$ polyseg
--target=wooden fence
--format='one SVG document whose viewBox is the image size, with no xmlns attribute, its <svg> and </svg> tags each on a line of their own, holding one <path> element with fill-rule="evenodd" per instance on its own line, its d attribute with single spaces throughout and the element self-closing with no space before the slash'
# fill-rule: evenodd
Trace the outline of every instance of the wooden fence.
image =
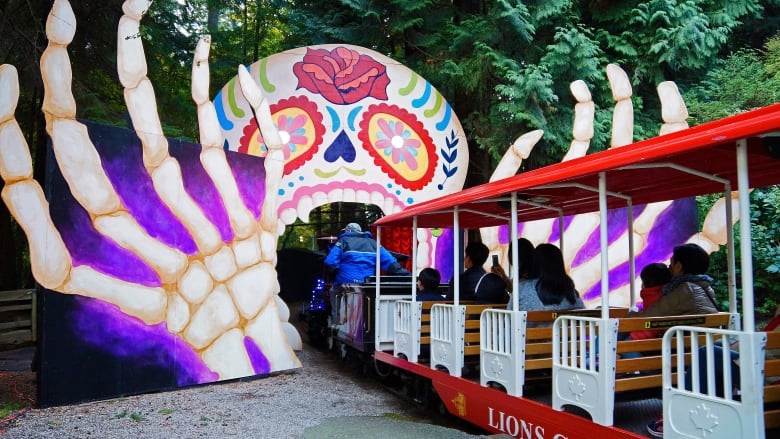
<svg viewBox="0 0 780 439">
<path fill-rule="evenodd" d="M 0 291 L 0 348 L 33 343 L 36 339 L 36 317 L 35 302 L 36 298 L 34 289 L 25 289 L 23 290 Z"/>
</svg>

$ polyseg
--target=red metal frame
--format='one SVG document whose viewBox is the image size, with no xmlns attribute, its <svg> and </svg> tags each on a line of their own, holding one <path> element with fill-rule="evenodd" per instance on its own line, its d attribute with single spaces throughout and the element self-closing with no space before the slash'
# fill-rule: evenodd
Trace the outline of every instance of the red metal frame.
<svg viewBox="0 0 780 439">
<path fill-rule="evenodd" d="M 549 406 L 526 398 L 517 398 L 495 389 L 481 386 L 478 382 L 452 376 L 447 373 L 434 370 L 427 366 L 394 357 L 391 353 L 376 351 L 374 356 L 377 360 L 430 379 L 433 387 L 450 413 L 490 432 L 526 439 L 577 439 L 586 438 L 601 439 L 617 437 L 626 438 L 645 438 L 645 436 L 615 427 L 607 427 L 592 422 L 587 418 L 564 412 L 556 411 Z"/>
</svg>

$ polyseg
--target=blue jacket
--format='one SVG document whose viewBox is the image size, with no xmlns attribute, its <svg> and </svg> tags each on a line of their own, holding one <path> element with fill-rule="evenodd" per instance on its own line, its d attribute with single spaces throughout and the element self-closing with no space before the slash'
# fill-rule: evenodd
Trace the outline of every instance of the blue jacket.
<svg viewBox="0 0 780 439">
<path fill-rule="evenodd" d="M 364 282 L 365 278 L 375 274 L 375 270 L 377 243 L 372 237 L 370 232 L 345 232 L 340 235 L 338 240 L 327 256 L 324 262 L 329 268 L 338 271 L 332 286 L 336 286 L 346 283 L 357 283 Z M 380 246 L 380 266 L 387 274 L 409 274 L 386 249 Z"/>
</svg>

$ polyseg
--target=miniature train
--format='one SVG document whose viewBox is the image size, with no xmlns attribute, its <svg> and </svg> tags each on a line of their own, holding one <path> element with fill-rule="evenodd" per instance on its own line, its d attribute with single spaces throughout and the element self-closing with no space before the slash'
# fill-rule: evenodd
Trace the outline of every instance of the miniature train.
<svg viewBox="0 0 780 439">
<path fill-rule="evenodd" d="M 462 191 L 458 194 L 421 203 L 376 221 L 379 244 L 383 227 L 411 227 L 415 237 L 417 228 L 446 227 L 463 230 L 508 223 L 514 243 L 519 222 L 591 212 L 600 214 L 602 294 L 599 308 L 565 312 L 524 311 L 502 304 L 479 304 L 462 301 L 418 302 L 412 278 L 387 277 L 378 272 L 361 284 L 346 285 L 340 292 L 338 322 L 329 322 L 327 306 L 309 308 L 309 332 L 315 342 L 326 341 L 342 358 L 356 361 L 364 371 L 382 377 L 395 377 L 406 395 L 425 405 L 434 405 L 485 430 L 521 438 L 646 437 L 645 424 L 662 416 L 665 437 L 773 437 L 780 427 L 780 359 L 765 353 L 780 350 L 780 331 L 757 331 L 754 312 L 750 234 L 749 189 L 779 184 L 777 134 L 780 130 L 780 104 L 775 105 L 634 144 L 631 149 L 605 151 Z M 741 221 L 741 311 L 737 309 L 736 278 L 731 270 L 729 310 L 710 314 L 658 317 L 627 316 L 628 308 L 610 306 L 606 211 L 629 205 L 628 222 L 632 221 L 630 206 L 723 191 L 728 218 L 732 204 L 738 205 Z M 638 341 L 617 339 L 617 333 L 659 328 L 658 337 Z M 714 374 L 717 366 L 738 368 L 739 383 L 728 373 Z M 730 346 L 738 361 L 732 364 L 727 354 L 715 355 L 718 346 Z M 735 203 L 730 203 L 731 187 L 739 188 Z M 691 373 L 693 385 L 685 384 L 685 374 Z M 460 233 L 452 233 L 458 250 Z M 524 203 L 533 199 L 545 199 L 545 203 Z M 720 383 L 725 391 L 716 392 L 714 383 Z M 629 243 L 630 263 L 634 263 L 633 249 Z M 733 237 L 729 237 L 728 250 L 733 250 Z M 708 391 L 697 383 L 709 382 Z"/>
</svg>

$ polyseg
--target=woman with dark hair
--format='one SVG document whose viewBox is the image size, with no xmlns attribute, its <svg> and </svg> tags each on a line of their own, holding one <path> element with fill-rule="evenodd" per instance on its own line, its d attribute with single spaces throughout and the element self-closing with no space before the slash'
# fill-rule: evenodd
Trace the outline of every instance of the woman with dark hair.
<svg viewBox="0 0 780 439">
<path fill-rule="evenodd" d="M 516 243 L 518 255 L 518 279 L 523 280 L 531 278 L 531 274 L 533 259 L 534 246 L 527 238 L 519 238 Z M 506 285 L 506 291 L 511 294 L 512 290 L 512 281 L 501 265 L 493 265 L 490 271 L 503 279 Z M 513 256 L 513 244 L 511 241 L 508 246 L 507 254 L 510 267 L 514 265 Z"/>
<path fill-rule="evenodd" d="M 566 272 L 562 254 L 559 248 L 551 244 L 540 244 L 533 251 L 532 278 L 520 282 L 518 286 L 519 296 L 518 295 L 519 310 L 560 310 L 584 308 L 584 304 L 575 287 L 573 281 Z"/>
</svg>

